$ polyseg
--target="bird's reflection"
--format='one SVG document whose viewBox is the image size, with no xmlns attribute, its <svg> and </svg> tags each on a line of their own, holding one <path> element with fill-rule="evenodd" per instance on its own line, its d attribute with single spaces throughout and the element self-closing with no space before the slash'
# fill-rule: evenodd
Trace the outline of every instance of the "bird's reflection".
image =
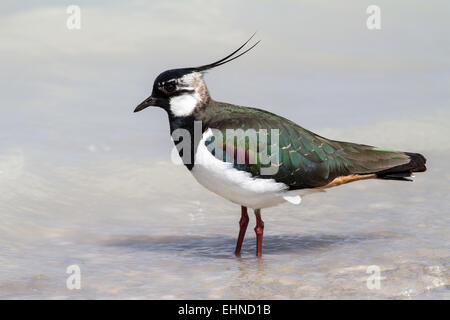
<svg viewBox="0 0 450 320">
<path fill-rule="evenodd" d="M 235 257 L 233 253 L 236 239 L 234 237 L 225 235 L 209 236 L 197 236 L 193 235 L 177 236 L 168 235 L 150 236 L 145 235 L 141 236 L 125 236 L 113 236 L 103 240 L 103 244 L 109 246 L 124 247 L 138 250 L 159 251 L 167 251 L 182 252 L 188 255 L 194 255 L 213 258 L 236 259 L 244 262 L 255 254 L 253 243 L 255 241 L 254 237 L 250 237 L 244 241 L 244 244 L 241 257 Z M 363 241 L 382 239 L 387 239 L 399 236 L 394 234 L 384 233 L 368 233 L 364 234 L 351 234 L 331 235 L 327 234 L 311 235 L 268 235 L 264 237 L 264 253 L 267 255 L 272 255 L 292 253 L 308 253 Z M 264 259 L 260 260 L 262 266 L 264 263 Z"/>
</svg>

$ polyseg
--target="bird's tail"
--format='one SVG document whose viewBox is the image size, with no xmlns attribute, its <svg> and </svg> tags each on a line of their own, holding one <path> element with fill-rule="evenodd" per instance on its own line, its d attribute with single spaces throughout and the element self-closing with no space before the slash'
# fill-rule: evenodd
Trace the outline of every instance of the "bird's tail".
<svg viewBox="0 0 450 320">
<path fill-rule="evenodd" d="M 400 180 L 405 180 L 410 181 L 412 180 L 407 178 L 412 176 L 413 172 L 422 172 L 426 171 L 426 159 L 423 155 L 418 153 L 414 153 L 404 152 L 410 159 L 408 163 L 396 166 L 377 172 L 376 171 L 376 176 L 381 179 Z"/>
<path fill-rule="evenodd" d="M 426 158 L 422 155 L 418 153 L 402 152 L 389 150 L 366 145 L 357 144 L 345 142 L 339 142 L 345 156 L 347 167 L 352 174 L 363 175 L 372 174 L 381 179 L 404 180 L 411 181 L 407 178 L 412 176 L 413 172 L 421 172 L 426 171 Z"/>
</svg>

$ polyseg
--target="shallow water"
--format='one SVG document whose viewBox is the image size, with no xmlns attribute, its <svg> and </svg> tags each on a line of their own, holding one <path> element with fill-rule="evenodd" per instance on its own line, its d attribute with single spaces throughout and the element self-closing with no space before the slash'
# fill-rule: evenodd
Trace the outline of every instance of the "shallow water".
<svg viewBox="0 0 450 320">
<path fill-rule="evenodd" d="M 305 197 L 300 207 L 288 204 L 262 211 L 265 227 L 263 258 L 259 260 L 254 256 L 255 244 L 252 215 L 241 259 L 232 255 L 237 235 L 240 209 L 199 186 L 184 167 L 146 157 L 124 158 L 108 151 L 93 150 L 92 146 L 85 147 L 86 159 L 51 162 L 40 153 L 13 147 L 0 157 L 1 190 L 0 298 L 219 298 L 291 299 L 296 298 L 416 298 L 435 299 L 450 298 L 449 194 L 450 166 L 446 160 L 449 154 L 430 145 L 412 132 L 397 132 L 398 141 L 411 149 L 413 143 L 429 157 L 429 171 L 417 175 L 415 182 L 377 181 L 362 181 Z M 81 290 L 67 290 L 66 285 L 66 268 L 74 263 L 81 268 Z M 380 289 L 367 289 L 368 266 L 378 266 L 380 271 Z M 389 132 L 389 123 L 365 128 L 364 133 Z M 322 130 L 334 136 L 346 138 L 346 130 Z M 56 151 L 63 159 L 73 146 L 67 146 Z M 435 120 L 435 127 L 439 135 L 449 132 Z M 412 136 L 415 142 L 406 143 L 405 138 Z"/>
<path fill-rule="evenodd" d="M 281 2 L 239 1 L 214 2 L 198 1 L 102 1 L 94 3 L 80 0 L 82 26 L 79 31 L 66 29 L 67 4 L 41 0 L 29 3 L 3 0 L 0 4 L 0 64 L 0 265 L 0 298 L 16 299 L 31 298 L 181 299 L 214 298 L 223 299 L 256 298 L 279 299 L 333 298 L 450 299 L 450 154 L 449 43 L 448 1 L 434 1 L 432 7 L 419 1 L 377 1 L 383 12 L 382 30 L 370 31 L 365 26 L 367 4 L 356 1 L 343 3 L 286 1 Z M 241 208 L 201 188 L 186 169 L 169 162 L 171 146 L 166 115 L 155 109 L 133 114 L 133 108 L 150 94 L 154 78 L 165 69 L 214 62 L 241 44 L 255 29 L 261 44 L 246 55 L 205 75 L 213 99 L 259 107 L 286 117 L 326 137 L 425 154 L 429 171 L 417 174 L 415 182 L 361 181 L 304 198 L 301 206 L 286 205 L 261 211 L 265 224 L 263 259 L 256 260 L 252 213 L 241 259 L 233 256 Z M 67 266 L 78 265 L 81 270 L 81 290 L 67 290 Z M 374 288 L 370 272 L 374 265 L 379 271 L 380 288 Z"/>
</svg>

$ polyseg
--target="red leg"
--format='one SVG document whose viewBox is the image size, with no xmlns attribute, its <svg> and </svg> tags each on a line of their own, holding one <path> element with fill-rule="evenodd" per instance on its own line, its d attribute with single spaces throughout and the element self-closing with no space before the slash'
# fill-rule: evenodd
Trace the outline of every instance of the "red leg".
<svg viewBox="0 0 450 320">
<path fill-rule="evenodd" d="M 262 254 L 263 232 L 264 228 L 264 223 L 262 219 L 261 218 L 260 209 L 255 209 L 256 223 L 254 230 L 256 234 L 257 243 L 256 248 L 257 246 L 256 256 L 261 258 Z"/>
<path fill-rule="evenodd" d="M 249 218 L 247 212 L 247 207 L 241 206 L 241 218 L 239 222 L 240 229 L 238 238 L 235 251 L 235 255 L 239 256 L 241 251 L 242 245 L 245 235 L 247 227 L 249 222 Z"/>
</svg>

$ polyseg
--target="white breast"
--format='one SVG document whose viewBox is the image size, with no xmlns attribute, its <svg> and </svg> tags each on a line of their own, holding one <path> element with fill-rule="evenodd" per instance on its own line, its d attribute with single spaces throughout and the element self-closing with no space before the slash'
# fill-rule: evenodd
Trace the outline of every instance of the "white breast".
<svg viewBox="0 0 450 320">
<path fill-rule="evenodd" d="M 205 145 L 205 141 L 212 136 L 212 131 L 208 130 L 203 135 L 202 139 L 199 143 L 195 156 L 195 165 L 191 171 L 198 182 L 211 191 L 237 204 L 252 208 L 261 208 L 270 207 L 291 200 L 283 198 L 290 193 L 286 192 L 287 186 L 283 183 L 279 183 L 272 179 L 253 178 L 250 173 L 235 169 L 231 163 L 224 162 L 214 157 Z"/>
</svg>

